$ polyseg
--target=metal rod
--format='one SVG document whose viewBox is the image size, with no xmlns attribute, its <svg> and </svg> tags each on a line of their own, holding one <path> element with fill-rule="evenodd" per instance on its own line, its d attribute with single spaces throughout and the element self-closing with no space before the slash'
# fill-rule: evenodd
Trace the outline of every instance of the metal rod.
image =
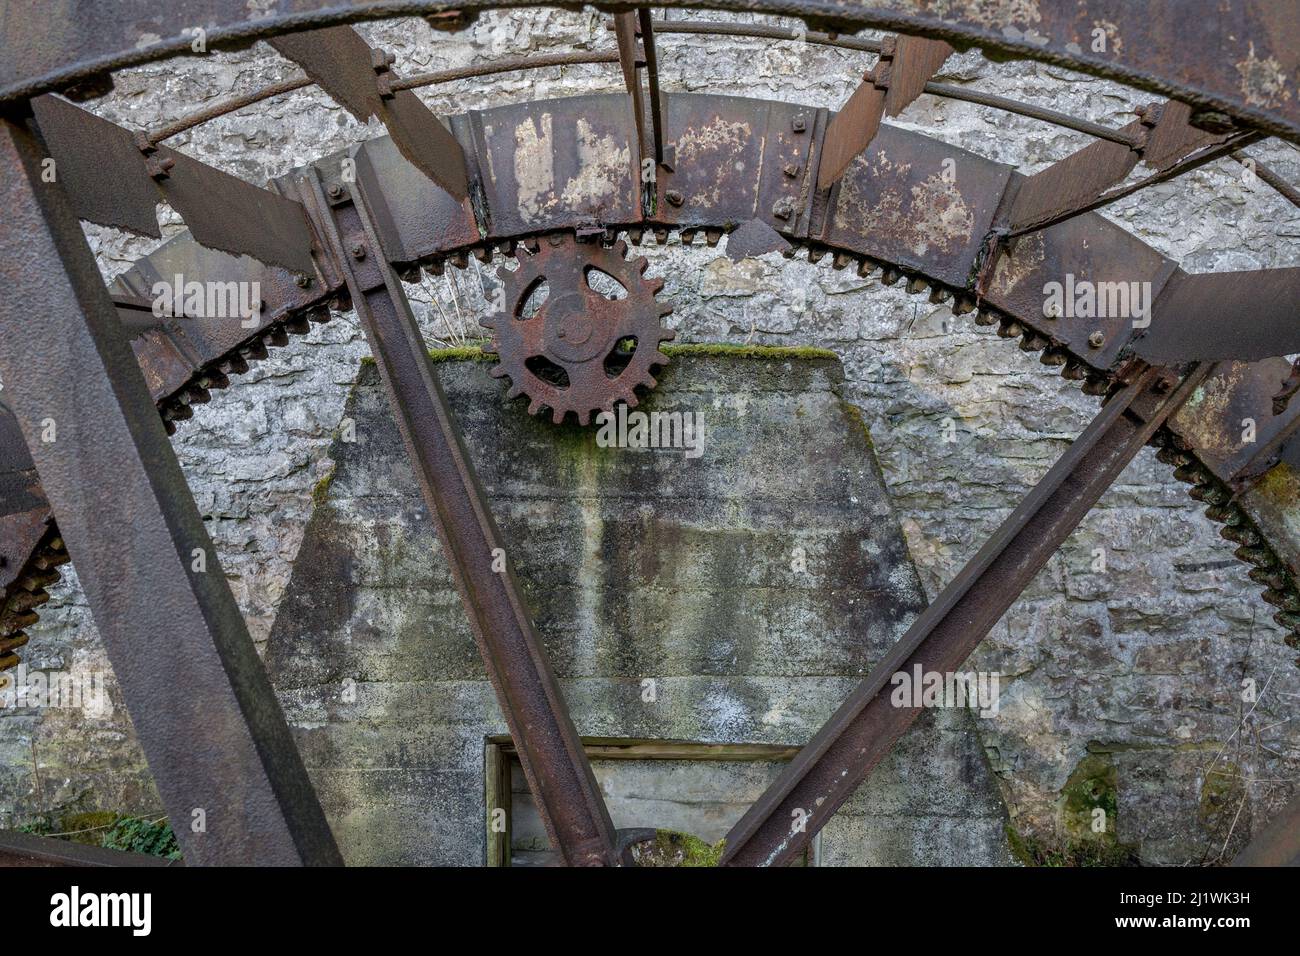
<svg viewBox="0 0 1300 956">
<path fill-rule="evenodd" d="M 0 119 L 0 200 L 8 227 L 0 231 L 0 370 L 9 406 L 20 424 L 124 695 L 135 729 L 185 857 L 193 865 L 339 864 L 341 859 L 276 698 L 230 589 L 71 204 L 60 187 L 42 178 L 46 150 L 33 129 L 11 119 Z M 31 330 L 31 315 L 43 316 L 40 335 Z"/>
<path fill-rule="evenodd" d="M 493 520 L 400 281 L 384 257 L 375 219 L 388 219 L 388 210 L 370 206 L 382 202 L 378 190 L 366 187 L 376 176 L 365 147 L 353 149 L 358 181 L 350 186 L 351 202 L 327 202 L 317 172 L 299 180 L 302 198 L 346 281 L 376 362 L 409 456 L 501 708 L 544 823 L 555 847 L 569 865 L 619 865 L 621 858 L 613 826 L 547 656 L 515 582 L 504 542 Z"/>
<path fill-rule="evenodd" d="M 653 141 L 653 155 L 657 164 L 664 163 L 664 132 L 665 122 L 662 97 L 660 93 L 657 58 L 651 14 L 649 8 L 640 8 L 638 12 L 640 31 L 649 92 L 649 103 L 652 123 Z"/>
<path fill-rule="evenodd" d="M 1240 151 L 1231 153 L 1232 158 L 1243 165 L 1253 169 L 1254 173 L 1262 180 L 1294 205 L 1300 208 L 1300 191 L 1285 180 L 1276 172 L 1262 163 Z"/>
<path fill-rule="evenodd" d="M 947 84 L 928 82 L 924 92 L 941 97 L 990 107 L 1041 121 L 1122 145 L 1136 148 L 1142 145 L 1141 139 L 1130 135 L 1121 130 L 1077 118 L 1043 107 L 984 92 Z"/>
<path fill-rule="evenodd" d="M 618 63 L 617 51 L 597 51 L 508 58 L 482 64 L 415 75 L 396 80 L 391 84 L 394 90 L 414 89 L 472 78 L 558 66 Z M 202 124 L 271 98 L 314 85 L 309 77 L 301 76 L 283 81 L 217 104 L 186 116 L 149 134 L 148 139 L 155 144 Z"/>
<path fill-rule="evenodd" d="M 896 672 L 955 672 L 1085 515 L 1166 418 L 1178 408 L 1210 371 L 1202 364 L 1170 393 L 1170 372 L 1146 367 L 1104 405 L 1100 413 L 977 553 L 727 835 L 723 865 L 783 865 L 795 858 L 877 765 L 900 736 L 921 715 L 921 707 L 893 706 L 888 685 Z"/>
<path fill-rule="evenodd" d="M 880 53 L 881 41 L 857 37 L 756 24 L 698 21 L 682 21 L 662 19 L 655 19 L 653 23 L 655 31 L 662 34 L 673 34 L 720 35 L 795 41 L 867 52 Z"/>
</svg>

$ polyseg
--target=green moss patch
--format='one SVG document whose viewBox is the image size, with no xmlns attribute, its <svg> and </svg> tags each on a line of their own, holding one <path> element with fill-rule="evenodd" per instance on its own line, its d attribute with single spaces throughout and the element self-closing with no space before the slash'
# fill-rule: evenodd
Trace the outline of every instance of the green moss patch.
<svg viewBox="0 0 1300 956">
<path fill-rule="evenodd" d="M 721 839 L 715 844 L 710 844 L 692 835 L 675 831 L 661 829 L 656 832 L 655 838 L 633 845 L 633 855 L 639 867 L 718 867 L 726 841 Z"/>
</svg>

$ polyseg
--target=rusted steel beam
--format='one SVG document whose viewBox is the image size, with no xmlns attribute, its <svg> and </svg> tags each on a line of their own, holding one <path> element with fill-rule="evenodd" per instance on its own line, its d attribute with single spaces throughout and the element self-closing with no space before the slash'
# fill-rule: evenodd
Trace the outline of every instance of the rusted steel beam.
<svg viewBox="0 0 1300 956">
<path fill-rule="evenodd" d="M 1174 388 L 1175 377 L 1166 370 L 1142 366 L 1134 371 L 1130 382 L 1110 398 L 1093 421 L 977 553 L 727 835 L 723 864 L 740 867 L 789 864 L 861 784 L 905 730 L 921 715 L 921 708 L 893 705 L 888 684 L 896 672 L 955 672 L 1094 504 L 1168 416 L 1182 404 L 1210 370 L 1202 365 Z"/>
<path fill-rule="evenodd" d="M 1176 273 L 1156 300 L 1150 326 L 1132 343 L 1137 354 L 1151 363 L 1231 359 L 1250 361 L 1300 352 L 1300 267 L 1221 273 Z"/>
<path fill-rule="evenodd" d="M 826 132 L 817 183 L 818 189 L 826 189 L 841 178 L 851 162 L 864 151 L 874 138 L 884 115 L 897 116 L 924 91 L 929 80 L 953 51 L 946 42 L 910 36 L 886 37 L 877 64 L 865 73 L 862 81 L 842 110 L 833 118 Z"/>
<path fill-rule="evenodd" d="M 401 152 L 407 159 L 457 200 L 469 194 L 465 158 L 458 141 L 411 90 L 397 87 L 398 77 L 390 70 L 394 59 L 388 52 L 373 48 L 351 27 L 341 26 L 293 34 L 270 40 L 272 47 L 300 66 L 312 80 L 364 125 L 373 116 L 384 124 Z"/>
<path fill-rule="evenodd" d="M 1234 134 L 1221 141 L 1200 149 L 1183 159 L 1129 186 L 1113 189 L 1090 200 L 1083 199 L 1066 209 L 1047 213 L 1010 228 L 1002 238 L 1008 239 L 1043 230 L 1088 212 L 1094 211 L 1151 186 L 1168 181 L 1230 154 L 1263 138 L 1261 133 L 1250 131 Z M 1091 144 L 1097 146 L 1110 144 Z"/>
<path fill-rule="evenodd" d="M 211 543 L 71 205 L 58 185 L 42 180 L 46 152 L 32 129 L 8 118 L 0 121 L 0 201 L 8 228 L 0 231 L 0 377 L 70 551 L 164 804 L 187 860 L 197 864 L 335 864 L 341 860 L 273 691 L 257 656 Z M 31 315 L 42 315 L 41 334 L 32 334 Z"/>
<path fill-rule="evenodd" d="M 143 134 L 135 134 L 55 96 L 42 96 L 32 104 L 53 164 L 54 179 L 70 198 L 79 218 L 156 237 L 160 236 L 154 207 L 163 198 L 182 216 L 195 240 L 211 248 L 248 256 L 307 275 L 315 273 L 311 252 L 311 235 L 299 204 L 164 147 L 153 146 Z"/>
<path fill-rule="evenodd" d="M 0 831 L 0 867 L 183 867 L 184 863 L 146 854 L 109 849 L 14 831 Z"/>
<path fill-rule="evenodd" d="M 1140 160 L 1158 173 L 1166 172 L 1197 150 L 1223 142 L 1227 134 L 1206 132 L 1189 125 L 1191 108 L 1184 103 L 1171 101 L 1138 109 L 1141 117 L 1119 130 L 1119 137 L 1129 141 L 1124 146 L 1111 141 L 1093 143 L 1025 180 L 1016 196 L 1008 217 L 1010 231 L 1015 234 L 1060 214 L 1087 207 L 1130 173 Z"/>
<path fill-rule="evenodd" d="M 1296 799 L 1283 808 L 1274 819 L 1267 824 L 1233 860 L 1233 866 L 1284 866 L 1293 867 L 1300 866 L 1300 799 Z"/>
<path fill-rule="evenodd" d="M 621 857 L 612 823 L 543 646 L 515 581 L 505 543 L 495 525 L 399 279 L 386 260 L 376 220 L 392 214 L 371 204 L 383 201 L 371 184 L 376 174 L 364 146 L 354 152 L 357 176 L 344 198 L 328 199 L 316 174 L 300 179 L 303 198 L 333 256 L 342 264 L 354 307 L 359 315 L 420 486 L 509 730 L 519 749 L 521 763 L 551 840 L 569 865 L 619 865 Z"/>
</svg>

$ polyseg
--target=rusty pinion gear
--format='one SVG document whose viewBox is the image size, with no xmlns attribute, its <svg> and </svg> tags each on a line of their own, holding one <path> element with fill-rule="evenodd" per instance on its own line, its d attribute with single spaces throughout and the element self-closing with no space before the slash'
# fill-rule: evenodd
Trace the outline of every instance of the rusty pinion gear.
<svg viewBox="0 0 1300 956">
<path fill-rule="evenodd" d="M 617 401 L 637 406 L 636 387 L 654 388 L 657 383 L 652 370 L 669 362 L 658 346 L 676 335 L 660 321 L 672 312 L 672 306 L 655 300 L 664 280 L 643 278 L 649 262 L 643 257 L 626 260 L 627 246 L 622 240 L 609 247 L 595 242 L 578 242 L 573 236 L 556 234 L 517 249 L 518 268 L 497 271 L 505 289 L 504 311 L 484 318 L 480 323 L 494 333 L 487 351 L 497 354 L 500 362 L 489 371 L 495 377 L 509 377 L 511 384 L 507 397 L 528 396 L 530 415 L 548 407 L 556 425 L 572 410 L 582 425 L 588 424 L 592 412 L 611 411 Z M 613 299 L 591 285 L 594 273 L 602 273 L 623 288 L 623 295 Z M 544 290 L 545 298 L 535 311 L 525 311 Z"/>
</svg>

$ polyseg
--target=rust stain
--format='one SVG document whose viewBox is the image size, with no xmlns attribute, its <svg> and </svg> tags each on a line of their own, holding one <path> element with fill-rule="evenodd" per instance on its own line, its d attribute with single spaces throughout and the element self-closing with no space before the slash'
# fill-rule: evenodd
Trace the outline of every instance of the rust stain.
<svg viewBox="0 0 1300 956">
<path fill-rule="evenodd" d="M 745 168 L 744 154 L 753 137 L 752 127 L 748 122 L 727 120 L 715 115 L 710 122 L 687 130 L 677 141 L 676 151 L 679 165 L 684 167 L 694 165 L 715 167 L 725 172 L 712 180 L 712 189 L 694 192 L 691 197 L 692 206 L 713 207 L 721 201 L 723 184 L 730 181 L 727 167 L 731 166 L 739 173 Z"/>
<path fill-rule="evenodd" d="M 991 289 L 994 294 L 1008 298 L 1023 280 L 1034 273 L 1045 260 L 1045 247 L 1042 233 L 1031 233 L 1018 240 L 1013 250 L 997 258 L 992 277 Z"/>
<path fill-rule="evenodd" d="M 1172 423 L 1176 431 L 1195 446 L 1201 454 L 1225 460 L 1243 448 L 1241 429 L 1233 424 L 1240 416 L 1230 415 L 1248 363 L 1228 362 L 1220 365 L 1219 369 L 1196 390 L 1174 417 Z M 1223 427 L 1226 421 L 1230 427 Z"/>
<path fill-rule="evenodd" d="M 909 186 L 910 163 L 892 161 L 883 150 L 858 157 L 854 165 L 866 164 L 868 176 L 848 174 L 841 181 L 841 191 L 834 215 L 836 229 L 863 231 L 878 236 L 887 243 L 899 243 L 917 257 L 924 257 L 933 248 L 947 253 L 969 242 L 974 228 L 974 215 L 955 184 L 937 173 Z"/>
<path fill-rule="evenodd" d="M 1241 89 L 1243 97 L 1249 105 L 1266 108 L 1272 108 L 1291 99 L 1292 93 L 1287 88 L 1287 78 L 1286 73 L 1276 58 L 1270 57 L 1265 59 L 1257 58 L 1253 41 L 1249 45 L 1248 57 L 1234 65 L 1241 77 Z"/>
<path fill-rule="evenodd" d="M 613 135 L 600 136 L 583 117 L 577 120 L 577 174 L 567 180 L 561 195 L 561 202 L 569 207 L 590 205 L 599 207 L 617 199 L 620 184 L 629 175 L 630 149 L 625 145 L 621 147 Z"/>
<path fill-rule="evenodd" d="M 514 168 L 518 199 L 517 206 L 520 216 L 526 221 L 538 218 L 554 201 L 554 186 L 552 116 L 548 111 L 540 115 L 540 129 L 533 117 L 528 117 L 517 126 L 514 132 L 515 145 Z"/>
</svg>

